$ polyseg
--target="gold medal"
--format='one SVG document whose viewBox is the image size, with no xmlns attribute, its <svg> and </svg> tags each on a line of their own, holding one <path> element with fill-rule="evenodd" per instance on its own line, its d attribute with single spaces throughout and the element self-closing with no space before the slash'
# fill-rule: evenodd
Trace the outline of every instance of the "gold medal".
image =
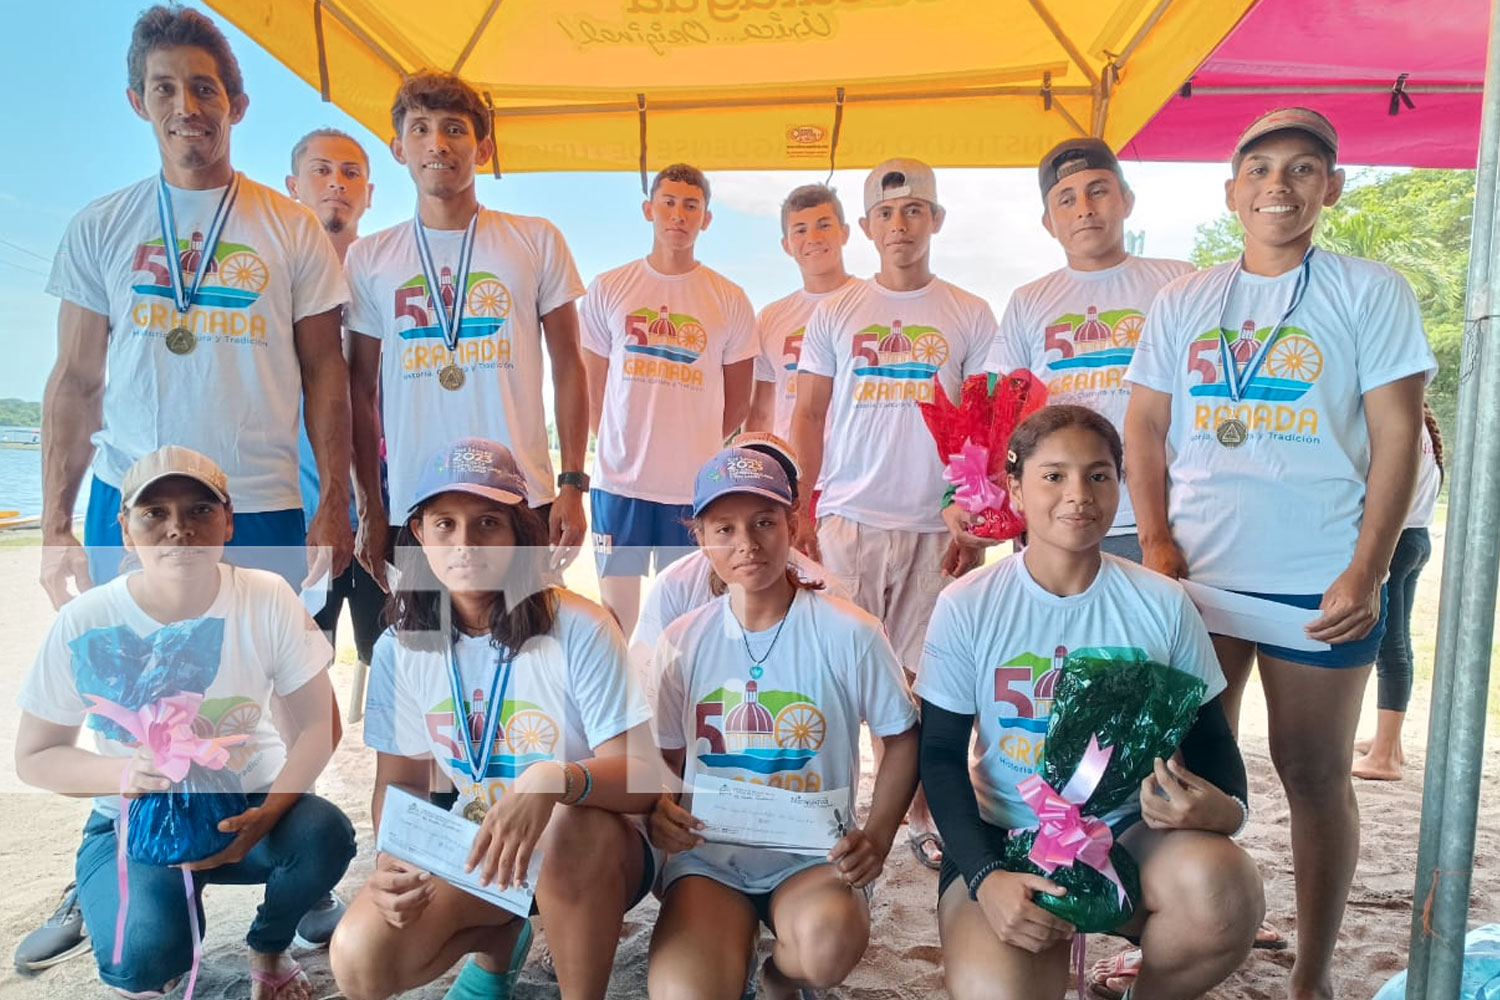
<svg viewBox="0 0 1500 1000">
<path fill-rule="evenodd" d="M 441 386 L 445 389 L 451 391 L 457 391 L 465 384 L 466 376 L 464 372 L 458 365 L 451 363 L 439 370 L 438 379 Z"/>
<path fill-rule="evenodd" d="M 180 325 L 167 332 L 165 339 L 165 345 L 170 352 L 177 355 L 185 355 L 190 353 L 197 347 L 197 338 L 188 327 Z"/>
<path fill-rule="evenodd" d="M 462 813 L 464 818 L 476 824 L 482 823 L 488 811 L 488 807 L 482 799 L 471 799 L 464 807 Z"/>
<path fill-rule="evenodd" d="M 1227 418 L 1218 424 L 1216 430 L 1216 437 L 1220 444 L 1227 448 L 1236 448 L 1244 444 L 1248 438 L 1248 427 L 1243 421 L 1237 418 Z"/>
</svg>

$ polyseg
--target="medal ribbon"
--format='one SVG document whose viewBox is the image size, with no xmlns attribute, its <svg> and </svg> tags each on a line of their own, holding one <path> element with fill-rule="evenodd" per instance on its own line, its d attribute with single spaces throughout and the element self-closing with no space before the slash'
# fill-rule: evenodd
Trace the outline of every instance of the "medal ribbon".
<svg viewBox="0 0 1500 1000">
<path fill-rule="evenodd" d="M 455 728 L 461 731 L 464 762 L 468 766 L 470 777 L 481 785 L 485 779 L 499 725 L 504 700 L 512 674 L 513 658 L 509 656 L 497 656 L 493 677 L 488 689 L 489 703 L 482 724 L 483 741 L 476 753 L 468 726 L 468 715 L 462 695 L 462 682 L 455 644 L 449 643 L 449 678 L 454 707 Z"/>
<path fill-rule="evenodd" d="M 1300 270 L 1287 306 L 1270 333 L 1242 370 L 1234 359 L 1230 341 L 1223 324 L 1224 318 L 1235 283 L 1243 266 L 1243 255 L 1232 273 L 1221 303 L 1219 326 L 1221 357 L 1227 391 L 1232 402 L 1240 403 L 1245 390 L 1258 374 L 1270 350 L 1277 340 L 1285 324 L 1300 304 L 1310 284 L 1311 264 L 1314 248 L 1309 247 L 1301 261 Z"/>
<path fill-rule="evenodd" d="M 465 231 L 460 250 L 459 266 L 454 285 L 455 297 L 454 309 L 451 315 L 442 297 L 437 270 L 419 214 L 413 218 L 413 229 L 429 295 L 437 312 L 445 344 L 451 353 L 455 355 L 467 299 L 467 283 L 473 252 L 473 246 L 479 212 L 477 208 Z"/>
<path fill-rule="evenodd" d="M 191 289 L 185 289 L 175 225 L 175 219 L 168 186 L 163 174 L 158 175 L 158 208 L 167 268 L 178 313 L 185 316 L 196 297 L 203 279 L 208 270 L 207 263 L 215 253 L 223 230 L 238 194 L 241 174 L 236 172 L 222 195 L 206 235 L 201 257 L 193 278 Z"/>
</svg>

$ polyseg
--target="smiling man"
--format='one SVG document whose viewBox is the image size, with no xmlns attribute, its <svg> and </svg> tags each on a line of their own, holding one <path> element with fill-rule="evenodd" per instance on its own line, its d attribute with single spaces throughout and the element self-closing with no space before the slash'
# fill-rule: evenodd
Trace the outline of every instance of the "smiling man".
<svg viewBox="0 0 1500 1000">
<path fill-rule="evenodd" d="M 781 205 L 782 249 L 798 265 L 803 287 L 764 307 L 756 318 L 760 352 L 755 361 L 755 383 L 745 429 L 752 431 L 770 431 L 780 438 L 789 438 L 796 387 L 796 374 L 807 321 L 816 306 L 853 280 L 844 268 L 843 251 L 850 234 L 840 200 L 832 189 L 819 183 L 794 188 Z"/>
<path fill-rule="evenodd" d="M 998 326 L 986 301 L 933 275 L 929 246 L 945 220 L 931 167 L 917 160 L 895 159 L 878 165 L 866 178 L 861 228 L 879 253 L 880 269 L 872 279 L 853 282 L 816 306 L 808 320 L 799 363 L 791 434 L 807 482 L 821 486 L 816 533 L 804 533 L 803 543 L 851 592 L 854 602 L 881 620 L 908 675 L 915 673 L 929 621 L 948 570 L 959 570 L 939 509 L 944 490 L 943 467 L 917 404 L 933 399 L 935 380 L 952 398 L 966 376 L 980 372 Z M 911 846 L 922 863 L 936 870 L 942 853 L 921 792 L 909 813 Z"/>
<path fill-rule="evenodd" d="M 561 558 L 582 544 L 586 525 L 581 498 L 589 483 L 582 470 L 587 436 L 588 399 L 574 302 L 584 290 L 562 233 L 546 219 L 504 213 L 480 205 L 475 188 L 476 167 L 494 155 L 489 111 L 474 88 L 450 73 L 421 71 L 403 81 L 392 104 L 392 154 L 410 173 L 417 191 L 417 216 L 359 241 L 349 252 L 347 266 L 353 296 L 347 324 L 354 333 L 351 354 L 356 489 L 360 524 L 358 558 L 367 571 L 384 585 L 388 540 L 394 537 L 380 489 L 380 429 L 382 414 L 389 474 L 390 511 L 408 511 L 425 458 L 456 437 L 477 435 L 498 440 L 512 450 L 528 484 L 528 502 L 549 526 L 549 540 Z M 551 369 L 562 469 L 555 479 L 548 443 L 542 379 L 544 350 Z"/>
<path fill-rule="evenodd" d="M 43 401 L 43 584 L 56 607 L 69 600 L 68 579 L 81 590 L 114 577 L 120 565 L 119 482 L 132 462 L 166 444 L 186 445 L 220 462 L 237 491 L 233 545 L 258 547 L 255 559 L 299 580 L 307 568 L 263 551 L 308 545 L 331 547 L 335 574 L 344 570 L 352 548 L 343 473 L 349 461 L 348 385 L 338 320 L 348 293 L 337 258 L 312 213 L 281 194 L 240 175 L 230 163 L 230 134 L 249 106 L 238 65 L 223 36 L 209 19 L 191 9 L 157 6 L 140 15 L 127 57 L 129 105 L 153 129 L 162 162 L 159 174 L 91 203 L 71 221 L 57 252 L 47 290 L 59 297 L 58 356 Z M 331 483 L 310 523 L 305 522 L 298 487 L 298 416 L 301 397 L 308 398 L 305 421 L 320 473 Z M 83 477 L 93 470 L 84 532 L 87 558 L 72 531 L 73 508 Z"/>
<path fill-rule="evenodd" d="M 1123 380 L 1150 304 L 1163 284 L 1194 269 L 1187 262 L 1131 256 L 1125 249 L 1124 225 L 1134 206 L 1134 196 L 1111 149 L 1098 138 L 1078 138 L 1063 142 L 1043 156 L 1038 169 L 1044 208 L 1041 223 L 1065 250 L 1067 266 L 1015 290 L 1001 319 L 1000 330 L 985 365 L 989 372 L 1003 374 L 1029 368 L 1048 386 L 1048 402 L 1083 405 L 1104 415 L 1122 434 L 1129 391 Z M 1100 548 L 1139 563 L 1141 552 L 1135 536 L 1135 518 L 1127 495 L 1123 490 L 1112 528 Z M 986 544 L 963 529 L 968 516 L 958 505 L 949 505 L 943 515 L 961 542 L 970 546 Z"/>
<path fill-rule="evenodd" d="M 210 20 L 196 11 L 157 5 L 137 19 L 127 57 L 127 100 L 135 114 L 152 126 L 160 156 L 160 173 L 93 202 L 71 220 L 55 258 L 47 291 L 59 297 L 58 354 L 43 400 L 43 585 L 56 608 L 73 599 L 69 580 L 79 592 L 112 580 L 122 567 L 121 484 L 133 463 L 167 445 L 184 445 L 217 461 L 234 486 L 235 506 L 228 561 L 272 566 L 296 584 L 308 570 L 297 551 L 304 544 L 331 547 L 335 574 L 347 564 L 352 544 L 348 507 L 349 418 L 347 372 L 339 343 L 339 314 L 348 295 L 338 260 L 312 212 L 233 170 L 229 136 L 249 106 L 238 64 L 224 37 Z M 56 914 L 17 946 L 15 965 L 34 971 L 78 953 L 84 947 L 76 891 L 70 887 Z M 304 420 L 319 472 L 332 481 L 310 519 L 305 519 L 298 487 L 298 426 Z M 92 475 L 82 548 L 73 531 L 74 507 L 84 475 Z"/>
<path fill-rule="evenodd" d="M 642 210 L 654 233 L 650 254 L 596 277 L 580 306 L 590 397 L 590 424 L 597 430 L 596 487 L 591 498 L 595 551 L 603 601 L 629 636 L 638 618 L 641 581 L 654 555 L 657 571 L 697 546 L 687 527 L 696 471 L 747 417 L 756 349 L 753 308 L 741 288 L 696 260 L 695 243 L 711 222 L 709 181 L 699 169 L 675 163 L 656 174 Z"/>
</svg>

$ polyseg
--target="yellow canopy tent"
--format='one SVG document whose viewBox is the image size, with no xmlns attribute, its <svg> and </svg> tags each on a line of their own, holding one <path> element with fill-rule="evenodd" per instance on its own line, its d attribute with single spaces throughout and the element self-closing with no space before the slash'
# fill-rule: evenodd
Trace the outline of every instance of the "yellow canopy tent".
<svg viewBox="0 0 1500 1000">
<path fill-rule="evenodd" d="M 332 101 L 384 139 L 391 135 L 388 106 L 402 76 L 423 68 L 453 70 L 475 85 L 494 107 L 498 147 L 496 171 L 647 169 L 683 159 L 707 169 L 805 169 L 831 165 L 866 168 L 891 155 L 913 155 L 939 166 L 1032 166 L 1050 145 L 1074 135 L 1097 134 L 1116 147 L 1135 134 L 1235 25 L 1255 0 L 424 0 L 208 0 L 209 4 Z"/>
</svg>

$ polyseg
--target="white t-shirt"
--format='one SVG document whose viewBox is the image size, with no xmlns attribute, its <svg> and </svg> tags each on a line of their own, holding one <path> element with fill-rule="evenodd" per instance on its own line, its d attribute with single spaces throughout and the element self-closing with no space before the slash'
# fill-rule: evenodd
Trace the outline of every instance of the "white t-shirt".
<svg viewBox="0 0 1500 1000">
<path fill-rule="evenodd" d="M 1404 525 L 1405 528 L 1428 527 L 1432 522 L 1436 503 L 1440 489 L 1442 476 L 1436 462 L 1432 438 L 1424 425 L 1420 438 L 1420 452 L 1416 485 L 1408 518 Z"/>
<path fill-rule="evenodd" d="M 1173 396 L 1167 443 L 1170 526 L 1194 579 L 1215 587 L 1265 593 L 1321 594 L 1352 559 L 1362 515 L 1370 451 L 1362 394 L 1399 379 L 1436 370 L 1415 299 L 1405 279 L 1385 265 L 1317 249 L 1311 257 L 1308 290 L 1239 403 L 1230 401 L 1221 369 L 1220 327 L 1224 329 L 1236 357 L 1247 356 L 1270 335 L 1289 302 L 1301 267 L 1273 278 L 1244 273 L 1236 261 L 1191 274 L 1168 284 L 1154 302 L 1126 379 Z M 1234 449 L 1219 444 L 1215 429 L 1229 417 L 1245 422 L 1249 440 Z M 1231 280 L 1235 283 L 1226 308 L 1223 298 Z"/>
<path fill-rule="evenodd" d="M 878 621 L 848 602 L 799 589 L 773 647 L 774 628 L 746 635 L 731 611 L 727 594 L 669 624 L 658 646 L 655 663 L 657 686 L 654 716 L 662 749 L 687 749 L 685 776 L 698 773 L 801 791 L 849 789 L 852 802 L 859 780 L 859 726 L 863 720 L 879 738 L 903 733 L 916 724 L 917 716 L 898 662 Z M 738 874 L 725 880 L 734 884 L 798 864 L 794 857 L 777 851 L 709 844 L 688 852 L 707 864 Z M 757 667 L 746 652 L 745 643 L 765 661 Z M 691 795 L 683 803 L 691 810 Z"/>
<path fill-rule="evenodd" d="M 489 636 L 463 636 L 458 639 L 457 656 L 466 706 L 458 711 L 468 716 L 462 722 L 455 716 L 447 652 L 414 650 L 400 641 L 392 627 L 375 644 L 368 685 L 364 739 L 376 752 L 435 760 L 461 793 L 454 811 L 481 797 L 492 805 L 532 763 L 549 760 L 588 760 L 599 745 L 650 719 L 649 707 L 629 679 L 624 642 L 612 618 L 596 605 L 564 589 L 557 588 L 558 612 L 553 630 L 526 643 L 513 661 L 492 755 L 482 782 L 472 780 L 460 741 L 466 731 L 476 746 L 483 738 L 482 720 L 491 708 L 487 703 L 499 653 Z"/>
<path fill-rule="evenodd" d="M 1031 576 L 1020 553 L 966 575 L 942 591 L 928 630 L 914 689 L 917 696 L 951 713 L 976 716 L 971 773 L 982 817 L 993 825 L 1010 828 L 1034 825 L 1037 817 L 1016 792 L 1016 785 L 1037 770 L 1044 746 L 1057 681 L 1068 654 L 1100 649 L 1123 658 L 1146 658 L 1205 680 L 1204 704 L 1226 688 L 1212 644 L 1197 611 L 1177 581 L 1104 553 L 1096 579 L 1081 593 L 1063 598 L 1044 590 Z M 1102 819 L 1112 823 L 1139 808 L 1134 797 Z"/>
<path fill-rule="evenodd" d="M 818 304 L 847 287 L 847 281 L 843 287 L 827 292 L 815 293 L 800 289 L 764 307 L 757 316 L 756 322 L 760 353 L 755 357 L 755 381 L 774 383 L 774 409 L 772 433 L 789 441 L 792 415 L 796 398 L 796 376 L 807 321 Z"/>
<path fill-rule="evenodd" d="M 286 749 L 267 708 L 272 694 L 286 698 L 325 670 L 334 652 L 289 585 L 276 573 L 221 564 L 217 597 L 200 618 L 164 625 L 147 614 L 128 592 L 129 574 L 86 591 L 60 609 L 17 698 L 23 711 L 60 726 L 86 726 L 92 735 L 94 751 L 106 757 L 131 757 L 139 745 L 112 721 L 85 711 L 93 704 L 84 695 L 100 696 L 132 710 L 181 692 L 204 695 L 192 729 L 202 737 L 249 736 L 248 741 L 229 748 L 228 770 L 237 774 L 246 793 L 268 789 L 285 763 Z M 119 813 L 117 794 L 95 797 L 94 809 L 111 818 Z"/>
<path fill-rule="evenodd" d="M 210 456 L 225 470 L 238 512 L 248 513 L 301 508 L 298 473 L 298 429 L 302 384 L 292 324 L 345 304 L 349 296 L 338 257 L 311 210 L 242 175 L 238 195 L 193 306 L 184 317 L 177 313 L 166 263 L 157 206 L 157 177 L 142 181 L 90 203 L 70 221 L 53 263 L 47 292 L 109 319 L 102 426 L 94 435 L 93 475 L 116 489 L 133 461 L 167 444 L 184 445 Z M 185 286 L 190 289 L 206 233 L 225 188 L 198 191 L 170 188 Z M 165 335 L 182 323 L 199 336 L 195 350 L 180 356 L 166 350 Z"/>
<path fill-rule="evenodd" d="M 956 397 L 964 377 L 980 372 L 999 327 L 986 301 L 937 277 L 920 290 L 901 292 L 886 290 L 873 278 L 854 282 L 818 306 L 807 323 L 798 371 L 833 378 L 831 413 L 820 483 L 819 515 L 834 514 L 883 529 L 922 532 L 946 531 L 939 509 L 946 484 L 942 476 L 944 464 L 917 405 L 933 399 L 933 377 L 937 377 L 950 397 Z"/>
<path fill-rule="evenodd" d="M 582 344 L 589 352 L 608 358 L 608 373 L 599 428 L 593 485 L 614 494 L 666 504 L 690 503 L 696 471 L 721 448 L 724 401 L 723 366 L 751 359 L 757 354 L 753 308 L 742 289 L 702 264 L 682 275 L 663 275 L 642 258 L 597 276 L 580 303 Z"/>
<path fill-rule="evenodd" d="M 649 661 L 666 627 L 687 613 L 714 600 L 710 585 L 712 567 L 705 552 L 699 549 L 674 561 L 654 577 L 645 596 L 630 644 L 633 665 L 639 665 L 648 701 L 654 700 L 653 681 L 649 669 Z M 820 564 L 793 547 L 789 556 L 789 564 L 805 582 L 823 583 L 822 593 L 845 600 L 851 599 L 847 589 Z"/>
<path fill-rule="evenodd" d="M 422 466 L 432 455 L 459 437 L 476 435 L 500 441 L 511 449 L 527 481 L 529 502 L 536 507 L 556 497 L 543 402 L 543 335 L 541 317 L 581 296 L 583 287 L 565 240 L 549 220 L 479 209 L 457 352 L 447 350 L 442 324 L 429 293 L 410 219 L 354 243 L 346 257 L 352 298 L 347 327 L 382 342 L 381 385 L 392 522 L 400 522 L 413 502 Z M 444 300 L 452 302 L 464 231 L 424 229 Z M 455 362 L 467 376 L 462 387 L 453 392 L 440 386 L 437 372 Z"/>
<path fill-rule="evenodd" d="M 1096 271 L 1078 271 L 1067 266 L 1019 288 L 1013 294 L 1000 321 L 1000 329 L 986 361 L 986 371 L 1002 374 L 1027 368 L 1047 385 L 1047 403 L 1083 405 L 1107 417 L 1123 437 L 1129 390 L 1122 380 L 1144 325 L 1146 313 L 1157 292 L 1172 279 L 1195 270 L 1184 261 L 1131 257 L 1112 267 Z M 1129 534 L 1136 528 L 1128 490 L 1123 491 L 1110 535 Z"/>
</svg>

